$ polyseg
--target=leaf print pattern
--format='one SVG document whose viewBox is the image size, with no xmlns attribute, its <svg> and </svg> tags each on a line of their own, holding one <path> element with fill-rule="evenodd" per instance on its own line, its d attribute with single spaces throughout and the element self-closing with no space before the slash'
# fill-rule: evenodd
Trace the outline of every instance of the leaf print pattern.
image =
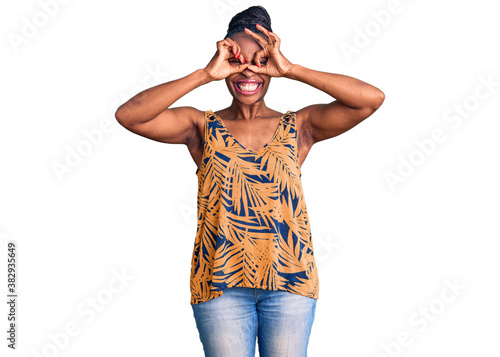
<svg viewBox="0 0 500 357">
<path fill-rule="evenodd" d="M 272 139 L 258 150 L 248 150 L 233 137 L 216 114 L 210 110 L 205 112 L 205 143 L 201 165 L 196 171 L 198 179 L 197 209 L 198 221 L 191 264 L 191 304 L 198 304 L 221 296 L 224 290 L 233 287 L 254 287 L 269 290 L 283 290 L 317 299 L 319 290 L 319 279 L 314 255 L 310 224 L 302 187 L 297 145 L 296 112 L 289 111 L 281 116 L 278 127 Z"/>
</svg>

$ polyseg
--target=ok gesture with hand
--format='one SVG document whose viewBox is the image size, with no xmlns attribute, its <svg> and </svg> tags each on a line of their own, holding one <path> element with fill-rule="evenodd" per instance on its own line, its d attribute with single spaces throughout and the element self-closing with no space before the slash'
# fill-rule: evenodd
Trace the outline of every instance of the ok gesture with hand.
<svg viewBox="0 0 500 357">
<path fill-rule="evenodd" d="M 253 61 L 255 64 L 247 66 L 249 69 L 256 73 L 260 73 L 275 77 L 284 77 L 293 65 L 281 52 L 279 47 L 281 42 L 280 38 L 274 33 L 269 31 L 257 23 L 257 29 L 266 35 L 267 39 L 263 38 L 262 36 L 255 33 L 247 28 L 245 28 L 245 32 L 258 42 L 262 48 L 261 50 L 255 53 Z M 267 58 L 267 62 L 261 64 L 261 59 Z"/>
<path fill-rule="evenodd" d="M 241 54 L 241 49 L 235 41 L 230 38 L 225 39 L 217 42 L 217 50 L 210 62 L 205 68 L 205 70 L 213 80 L 220 80 L 225 78 L 232 74 L 241 72 L 247 68 L 250 64 L 245 62 L 245 60 Z M 242 63 L 235 66 L 233 66 L 228 62 L 237 58 Z"/>
</svg>

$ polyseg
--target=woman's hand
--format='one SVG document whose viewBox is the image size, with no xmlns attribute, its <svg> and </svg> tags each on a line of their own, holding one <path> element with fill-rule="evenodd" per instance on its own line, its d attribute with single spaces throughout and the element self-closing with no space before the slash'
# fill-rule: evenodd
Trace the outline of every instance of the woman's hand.
<svg viewBox="0 0 500 357">
<path fill-rule="evenodd" d="M 204 69 L 213 80 L 220 80 L 225 78 L 232 74 L 241 72 L 247 68 L 251 63 L 245 63 L 245 59 L 241 54 L 241 50 L 237 43 L 230 38 L 225 39 L 217 42 L 217 50 L 210 62 Z M 241 64 L 235 65 L 231 65 L 228 60 L 232 58 L 240 59 Z"/>
<path fill-rule="evenodd" d="M 284 77 L 293 65 L 288 59 L 286 59 L 280 51 L 280 38 L 274 33 L 269 31 L 262 26 L 258 24 L 257 25 L 258 30 L 267 35 L 267 39 L 266 39 L 250 30 L 245 27 L 245 32 L 258 42 L 262 48 L 262 49 L 254 54 L 254 65 L 251 65 L 247 68 L 256 73 L 260 73 L 275 77 Z M 261 64 L 261 58 L 267 58 L 267 62 Z"/>
</svg>

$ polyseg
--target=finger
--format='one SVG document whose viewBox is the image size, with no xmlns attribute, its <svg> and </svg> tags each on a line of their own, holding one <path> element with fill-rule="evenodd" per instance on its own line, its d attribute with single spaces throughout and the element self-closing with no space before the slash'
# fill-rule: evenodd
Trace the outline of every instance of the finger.
<svg viewBox="0 0 500 357">
<path fill-rule="evenodd" d="M 263 33 L 269 38 L 270 37 L 269 35 L 271 32 L 267 29 L 262 26 L 263 25 L 257 24 L 256 25 L 257 29 Z"/>
<path fill-rule="evenodd" d="M 276 33 L 272 32 L 271 33 L 269 30 L 268 35 L 278 41 L 280 41 L 280 39 Z"/>
<path fill-rule="evenodd" d="M 219 41 L 218 41 L 216 45 L 217 45 L 217 49 L 220 51 L 226 47 L 227 49 L 228 45 L 227 41 L 223 40 Z"/>
<path fill-rule="evenodd" d="M 258 42 L 261 46 L 261 47 L 265 47 L 268 43 L 268 41 L 263 37 L 262 36 L 255 33 L 249 29 L 247 28 L 245 28 L 245 32 Z"/>
<path fill-rule="evenodd" d="M 237 42 L 233 41 L 235 44 L 237 52 L 236 58 L 240 60 L 240 62 L 244 63 L 243 55 L 242 55 L 240 46 L 239 45 Z"/>
<path fill-rule="evenodd" d="M 231 52 L 231 45 L 229 42 L 225 40 L 222 40 L 217 42 L 217 46 L 218 52 L 226 58 L 227 58 L 228 53 L 230 56 Z"/>
<path fill-rule="evenodd" d="M 243 63 L 245 63 L 245 60 L 241 54 L 241 49 L 240 47 L 235 41 L 228 37 L 228 38 L 224 39 L 229 42 L 231 46 L 233 54 L 234 54 L 235 58 L 240 60 Z"/>
<path fill-rule="evenodd" d="M 226 42 L 229 44 L 230 48 L 230 52 L 232 52 L 236 58 L 237 54 L 237 48 L 235 42 L 229 37 L 225 39 L 225 43 Z"/>
<path fill-rule="evenodd" d="M 277 46 L 279 46 L 281 41 L 279 37 L 274 33 L 273 32 L 269 32 L 268 34 L 273 41 L 273 45 L 274 44 Z"/>
<path fill-rule="evenodd" d="M 242 72 L 243 71 L 250 66 L 250 63 L 245 63 L 247 64 L 242 64 L 232 67 L 231 68 L 231 74 L 238 73 Z"/>
<path fill-rule="evenodd" d="M 257 24 L 256 27 L 267 36 L 269 43 L 273 45 L 279 45 L 280 41 L 279 37 L 274 33 L 266 29 L 266 28 L 259 24 Z"/>
<path fill-rule="evenodd" d="M 256 66 L 257 65 L 249 65 L 248 68 L 250 70 L 253 72 L 258 74 L 259 73 L 264 73 L 264 68 Z"/>
<path fill-rule="evenodd" d="M 265 56 L 265 51 L 263 50 L 258 50 L 254 55 L 253 59 L 254 65 L 258 66 L 259 68 L 261 67 L 261 63 L 260 62 L 262 57 Z"/>
</svg>

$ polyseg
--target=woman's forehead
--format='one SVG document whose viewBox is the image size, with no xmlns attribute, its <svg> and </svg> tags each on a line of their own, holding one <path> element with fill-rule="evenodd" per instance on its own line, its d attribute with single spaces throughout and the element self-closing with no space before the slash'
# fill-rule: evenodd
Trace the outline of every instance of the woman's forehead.
<svg viewBox="0 0 500 357">
<path fill-rule="evenodd" d="M 262 49 L 262 48 L 258 42 L 249 35 L 243 32 L 241 33 L 237 33 L 230 36 L 240 47 L 243 51 L 247 51 L 253 53 Z"/>
</svg>

